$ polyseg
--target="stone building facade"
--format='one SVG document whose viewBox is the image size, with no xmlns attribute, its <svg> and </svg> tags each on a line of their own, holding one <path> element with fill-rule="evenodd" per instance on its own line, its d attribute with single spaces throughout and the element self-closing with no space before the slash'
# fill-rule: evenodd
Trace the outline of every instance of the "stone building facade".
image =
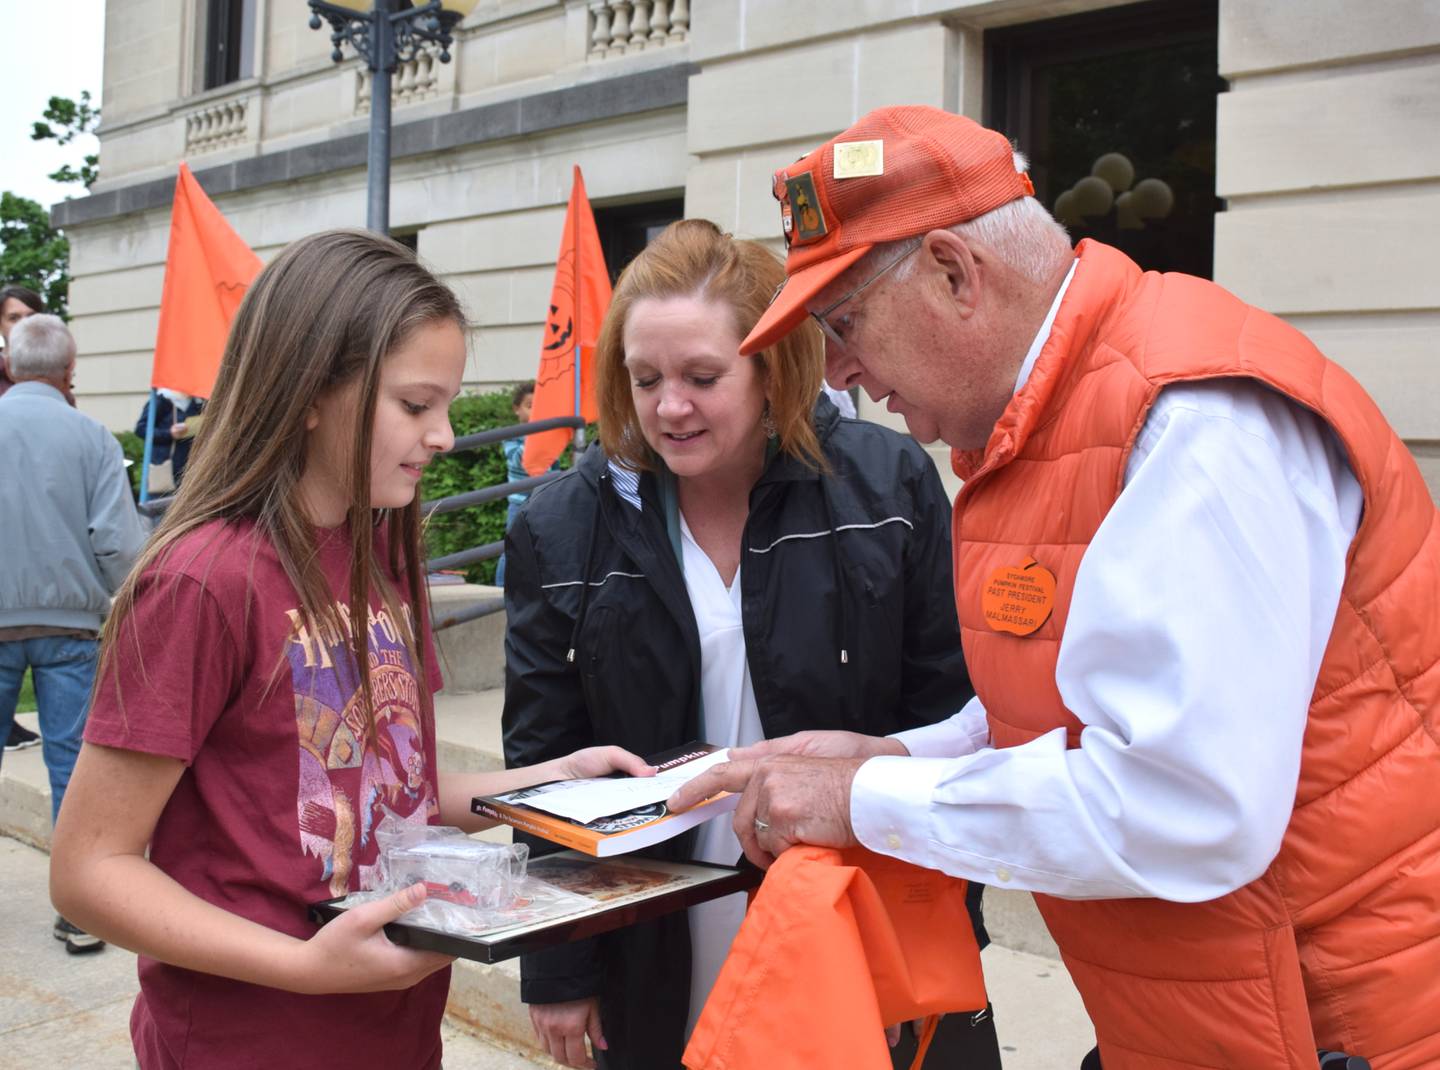
<svg viewBox="0 0 1440 1070">
<path fill-rule="evenodd" d="M 1440 244 L 1440 13 L 1436 0 L 1304 0 L 1156 0 L 1131 6 L 1100 0 L 482 0 L 458 29 L 450 65 L 424 56 L 396 74 L 391 226 L 460 292 L 477 324 L 467 384 L 477 388 L 533 376 L 573 162 L 618 249 L 678 213 L 708 217 L 737 234 L 779 242 L 769 176 L 876 105 L 921 102 L 993 121 L 1004 98 L 1036 116 L 1063 84 L 1089 86 L 1097 102 L 1116 96 L 1104 79 L 1104 41 L 1122 30 L 1164 54 L 1168 30 L 1200 15 L 1218 77 L 1208 148 L 1191 154 L 1213 173 L 1214 220 L 1200 220 L 1215 280 L 1297 324 L 1370 388 L 1440 494 L 1440 272 L 1430 251 Z M 89 196 L 54 207 L 72 243 L 72 315 L 81 353 L 79 391 L 83 408 L 117 429 L 134 421 L 149 381 L 175 168 L 184 159 L 238 231 L 265 259 L 292 239 L 324 227 L 363 224 L 369 85 L 356 58 L 332 63 L 329 33 L 309 30 L 305 0 L 112 0 L 107 9 L 100 179 Z M 1054 52 L 1082 39 L 1100 42 L 1071 56 Z M 1047 62 L 1059 73 L 1042 88 L 1034 73 Z"/>
</svg>

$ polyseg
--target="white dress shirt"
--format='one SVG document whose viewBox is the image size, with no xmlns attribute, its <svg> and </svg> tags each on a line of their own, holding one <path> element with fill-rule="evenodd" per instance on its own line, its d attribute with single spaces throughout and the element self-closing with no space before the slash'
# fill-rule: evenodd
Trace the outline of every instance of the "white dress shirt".
<svg viewBox="0 0 1440 1070">
<path fill-rule="evenodd" d="M 872 758 L 859 769 L 851 792 L 851 817 L 858 839 L 873 850 L 976 881 L 1077 899 L 1148 896 L 1189 903 L 1225 895 L 1261 875 L 1277 853 L 1292 812 L 1308 707 L 1338 606 L 1348 548 L 1360 521 L 1363 494 L 1331 429 L 1315 414 L 1252 380 L 1231 379 L 1172 385 L 1160 391 L 1127 462 L 1124 488 L 1082 557 L 1056 667 L 1059 694 L 1084 727 L 1078 749 L 1068 749 L 1063 728 L 1011 749 L 993 749 L 979 697 L 945 723 L 897 734 L 913 756 Z M 1018 391 L 1047 339 L 1063 286 L 1020 372 Z"/>
</svg>

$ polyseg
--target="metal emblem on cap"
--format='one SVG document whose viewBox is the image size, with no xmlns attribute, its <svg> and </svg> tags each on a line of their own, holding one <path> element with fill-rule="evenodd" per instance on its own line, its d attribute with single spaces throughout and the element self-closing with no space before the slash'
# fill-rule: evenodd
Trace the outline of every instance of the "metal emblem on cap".
<svg viewBox="0 0 1440 1070">
<path fill-rule="evenodd" d="M 788 172 L 784 169 L 779 169 L 774 173 L 772 183 L 772 191 L 773 195 L 780 205 L 782 233 L 787 249 L 791 245 L 793 233 L 793 213 L 789 202 L 788 179 Z"/>
<path fill-rule="evenodd" d="M 884 175 L 884 142 L 878 139 L 864 141 L 835 143 L 833 147 L 833 177 L 838 180 L 860 177 Z"/>
<path fill-rule="evenodd" d="M 802 244 L 823 239 L 828 233 L 828 227 L 822 211 L 811 171 L 785 179 L 786 197 L 782 201 L 782 227 L 784 223 L 785 207 L 788 203 L 792 219 L 792 232 L 789 240 Z"/>
</svg>

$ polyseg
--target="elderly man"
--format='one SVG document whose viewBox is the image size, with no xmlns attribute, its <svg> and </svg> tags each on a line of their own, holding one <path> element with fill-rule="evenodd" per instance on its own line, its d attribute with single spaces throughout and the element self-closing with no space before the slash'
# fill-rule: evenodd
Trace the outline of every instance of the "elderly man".
<svg viewBox="0 0 1440 1070">
<path fill-rule="evenodd" d="M 109 603 L 142 546 L 143 535 L 133 504 L 119 443 L 102 425 L 67 405 L 64 392 L 73 377 L 76 351 L 72 336 L 58 317 L 41 313 L 20 320 L 9 334 L 8 367 L 15 384 L 0 400 L 0 454 L 6 471 L 0 482 L 0 702 L 0 735 L 9 731 L 26 668 L 33 676 L 52 795 L 52 820 L 59 810 L 79 749 L 95 673 L 98 629 Z M 73 954 L 99 950 L 104 944 L 57 917 L 53 933 Z"/>
<path fill-rule="evenodd" d="M 884 739 L 827 732 L 768 742 L 696 782 L 672 801 L 681 807 L 720 787 L 746 790 L 735 820 L 748 855 L 763 864 L 792 843 L 855 844 L 966 878 L 1033 891 L 1094 1022 L 1104 1070 L 1315 1067 L 1317 1046 L 1368 1057 L 1376 1070 L 1440 1066 L 1440 616 L 1440 519 L 1411 456 L 1358 385 L 1292 328 L 1203 279 L 1143 272 L 1115 249 L 1088 241 L 1075 248 L 1038 202 L 1006 138 L 959 117 L 920 107 L 875 112 L 774 178 L 789 246 L 787 284 L 741 350 L 755 352 L 812 315 L 827 335 L 827 376 L 834 387 L 861 386 L 926 441 L 945 440 L 964 485 L 954 505 L 955 591 L 965 653 L 978 696 L 949 722 Z"/>
</svg>

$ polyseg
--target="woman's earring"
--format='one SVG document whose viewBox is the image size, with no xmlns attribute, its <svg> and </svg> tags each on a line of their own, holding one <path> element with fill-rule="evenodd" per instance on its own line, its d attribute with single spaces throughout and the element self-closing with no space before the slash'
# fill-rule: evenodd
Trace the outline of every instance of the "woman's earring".
<svg viewBox="0 0 1440 1070">
<path fill-rule="evenodd" d="M 772 413 L 769 401 L 767 400 L 763 410 L 761 424 L 766 437 L 772 439 L 778 436 L 778 429 Z"/>
</svg>

